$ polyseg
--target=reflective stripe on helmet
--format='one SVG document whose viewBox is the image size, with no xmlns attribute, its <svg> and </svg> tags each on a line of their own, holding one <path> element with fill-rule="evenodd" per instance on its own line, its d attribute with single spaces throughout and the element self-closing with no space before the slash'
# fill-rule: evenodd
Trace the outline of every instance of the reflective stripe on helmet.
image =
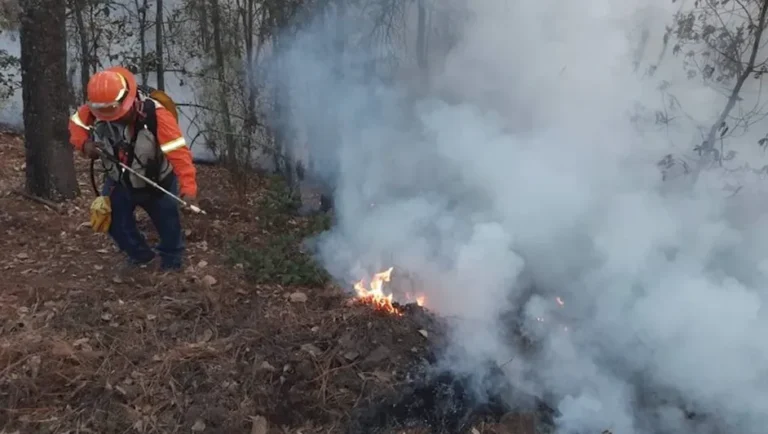
<svg viewBox="0 0 768 434">
<path fill-rule="evenodd" d="M 122 87 L 117 94 L 114 100 L 110 102 L 93 102 L 89 101 L 87 104 L 92 110 L 102 111 L 114 109 L 119 107 L 122 101 L 128 93 L 129 89 L 127 81 L 125 77 L 121 73 L 114 72 L 119 78 L 121 82 Z"/>
</svg>

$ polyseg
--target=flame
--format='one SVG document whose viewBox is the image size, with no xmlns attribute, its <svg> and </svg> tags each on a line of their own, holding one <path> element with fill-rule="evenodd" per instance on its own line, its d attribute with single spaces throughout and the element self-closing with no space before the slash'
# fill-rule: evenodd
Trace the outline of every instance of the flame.
<svg viewBox="0 0 768 434">
<path fill-rule="evenodd" d="M 383 290 L 384 283 L 389 282 L 391 278 L 393 267 L 388 268 L 390 269 L 374 274 L 368 288 L 365 287 L 364 280 L 360 280 L 354 285 L 358 298 L 363 302 L 372 304 L 375 309 L 384 311 L 393 314 L 402 314 L 393 304 L 393 294 L 384 295 Z"/>
<path fill-rule="evenodd" d="M 372 305 L 374 309 L 397 315 L 403 315 L 402 311 L 394 305 L 394 296 L 392 293 L 384 294 L 384 284 L 390 282 L 392 272 L 395 267 L 391 267 L 386 270 L 374 274 L 366 288 L 365 284 L 363 279 L 354 284 L 354 288 L 357 294 L 357 300 L 363 303 Z M 420 295 L 415 297 L 410 294 L 405 294 L 405 297 L 408 302 L 414 302 L 419 306 L 423 307 L 426 302 L 426 296 Z"/>
<path fill-rule="evenodd" d="M 405 296 L 405 297 L 407 301 L 413 303 L 415 302 L 418 306 L 423 307 L 425 306 L 426 302 L 426 298 L 424 295 L 416 296 L 414 297 L 412 294 L 408 293 Z"/>
</svg>

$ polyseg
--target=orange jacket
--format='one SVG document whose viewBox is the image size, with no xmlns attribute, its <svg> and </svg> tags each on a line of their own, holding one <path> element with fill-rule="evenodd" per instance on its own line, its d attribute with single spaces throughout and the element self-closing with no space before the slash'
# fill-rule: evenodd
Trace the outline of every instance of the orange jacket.
<svg viewBox="0 0 768 434">
<path fill-rule="evenodd" d="M 167 158 L 179 180 L 181 196 L 197 196 L 196 171 L 193 161 L 191 152 L 176 120 L 164 107 L 158 105 L 156 109 L 157 125 L 157 142 Z M 95 119 L 88 106 L 84 104 L 70 117 L 69 124 L 70 142 L 75 149 L 82 152 L 84 143 L 89 139 L 88 127 L 92 125 Z"/>
</svg>

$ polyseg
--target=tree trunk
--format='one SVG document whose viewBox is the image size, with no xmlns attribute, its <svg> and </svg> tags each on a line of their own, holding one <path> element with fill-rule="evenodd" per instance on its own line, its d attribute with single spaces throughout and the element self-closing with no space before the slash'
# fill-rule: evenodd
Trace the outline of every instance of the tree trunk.
<svg viewBox="0 0 768 434">
<path fill-rule="evenodd" d="M 288 86 L 287 79 L 279 80 L 274 87 L 273 92 L 273 119 L 272 134 L 274 142 L 274 147 L 273 162 L 276 171 L 284 177 L 290 187 L 294 189 L 293 167 L 292 160 L 293 156 L 288 151 L 288 145 L 287 128 L 289 124 L 287 120 L 288 111 L 284 101 Z M 274 34 L 273 39 L 273 45 L 275 52 L 281 53 L 283 37 Z M 277 69 L 282 71 L 285 62 L 281 59 L 277 59 Z"/>
<path fill-rule="evenodd" d="M 156 59 L 157 89 L 165 91 L 164 74 L 163 25 L 164 21 L 163 14 L 163 0 L 156 0 L 156 36 L 155 34 L 156 42 Z"/>
<path fill-rule="evenodd" d="M 143 0 L 140 5 L 139 0 L 134 0 L 135 5 L 138 17 L 139 25 L 140 58 L 139 66 L 140 70 L 141 84 L 146 86 L 148 78 L 148 74 L 146 62 L 146 15 L 148 7 L 148 0 Z"/>
<path fill-rule="evenodd" d="M 66 2 L 59 0 L 21 0 L 22 12 L 20 18 L 21 71 L 26 159 L 26 188 L 28 193 L 50 200 L 72 199 L 80 193 L 75 173 L 72 148 L 68 142 L 67 120 L 68 116 L 67 94 L 62 91 L 67 88 Z"/>
<path fill-rule="evenodd" d="M 84 0 L 75 0 L 73 3 L 76 26 L 78 31 L 80 49 L 81 51 L 81 62 L 80 69 L 81 87 L 82 99 L 87 101 L 87 87 L 90 76 L 90 69 L 91 65 L 88 29 L 86 28 L 83 16 L 83 12 L 85 8 L 85 4 Z"/>
<path fill-rule="evenodd" d="M 322 151 L 330 143 L 340 143 L 342 139 L 339 132 L 343 130 L 344 121 L 339 111 L 335 110 L 330 116 L 333 120 L 332 124 L 323 127 L 323 133 L 318 140 L 328 141 L 324 144 L 309 144 L 309 148 L 307 165 L 309 170 L 313 175 L 314 181 L 321 183 L 320 206 L 322 211 L 326 211 L 332 207 L 333 197 L 335 186 L 335 180 L 325 177 L 321 179 L 317 178 L 318 165 L 324 167 L 323 173 L 337 173 L 338 161 L 335 156 Z M 335 4 L 335 17 L 333 21 L 335 30 L 333 45 L 333 56 L 334 62 L 333 71 L 335 80 L 339 83 L 343 83 L 345 74 L 345 59 L 347 35 L 346 30 L 347 10 L 345 0 L 337 0 Z M 371 81 L 375 73 L 375 61 L 372 56 L 366 67 L 366 83 Z M 322 103 L 329 107 L 335 107 L 334 102 L 326 100 Z"/>
<path fill-rule="evenodd" d="M 245 33 L 246 69 L 247 96 L 245 129 L 248 140 L 256 140 L 253 136 L 255 131 L 257 121 L 256 110 L 256 99 L 257 95 L 256 84 L 254 73 L 254 57 L 255 53 L 254 40 L 254 33 L 256 25 L 255 20 L 255 0 L 246 0 L 245 9 L 242 14 L 243 20 L 243 26 Z M 251 146 L 246 143 L 246 161 L 250 165 L 251 155 Z"/>
<path fill-rule="evenodd" d="M 98 55 L 100 46 L 100 40 L 103 30 L 96 22 L 94 9 L 95 8 L 91 0 L 84 0 L 84 5 L 87 5 L 89 37 L 91 46 L 89 48 L 90 74 L 96 73 L 102 66 L 101 60 L 100 60 Z"/>
<path fill-rule="evenodd" d="M 210 42 L 208 24 L 208 15 L 207 0 L 199 0 L 199 13 L 200 35 L 201 41 L 204 53 L 208 54 L 210 51 Z"/>
<path fill-rule="evenodd" d="M 219 87 L 218 96 L 219 109 L 222 114 L 222 120 L 224 128 L 226 149 L 226 161 L 230 169 L 234 171 L 237 170 L 237 158 L 235 141 L 232 135 L 228 97 L 226 90 L 225 58 L 222 40 L 222 28 L 221 17 L 218 0 L 210 0 L 210 8 L 213 30 L 214 57 Z"/>
</svg>

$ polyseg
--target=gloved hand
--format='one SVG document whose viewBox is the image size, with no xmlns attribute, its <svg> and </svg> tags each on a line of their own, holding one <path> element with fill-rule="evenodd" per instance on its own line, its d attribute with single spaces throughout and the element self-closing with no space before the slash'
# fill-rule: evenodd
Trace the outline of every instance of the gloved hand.
<svg viewBox="0 0 768 434">
<path fill-rule="evenodd" d="M 188 206 L 184 208 L 185 210 L 193 212 L 198 212 L 194 210 L 199 210 L 199 203 L 196 196 L 191 195 L 187 194 L 182 194 L 180 198 L 186 202 Z"/>
<path fill-rule="evenodd" d="M 92 203 L 90 210 L 90 223 L 92 228 L 95 232 L 102 233 L 108 232 L 111 222 L 111 201 L 109 196 L 98 196 Z"/>
<path fill-rule="evenodd" d="M 99 152 L 98 147 L 96 142 L 92 140 L 89 140 L 84 143 L 83 148 L 83 154 L 87 157 L 91 159 L 95 159 L 99 157 Z"/>
</svg>

